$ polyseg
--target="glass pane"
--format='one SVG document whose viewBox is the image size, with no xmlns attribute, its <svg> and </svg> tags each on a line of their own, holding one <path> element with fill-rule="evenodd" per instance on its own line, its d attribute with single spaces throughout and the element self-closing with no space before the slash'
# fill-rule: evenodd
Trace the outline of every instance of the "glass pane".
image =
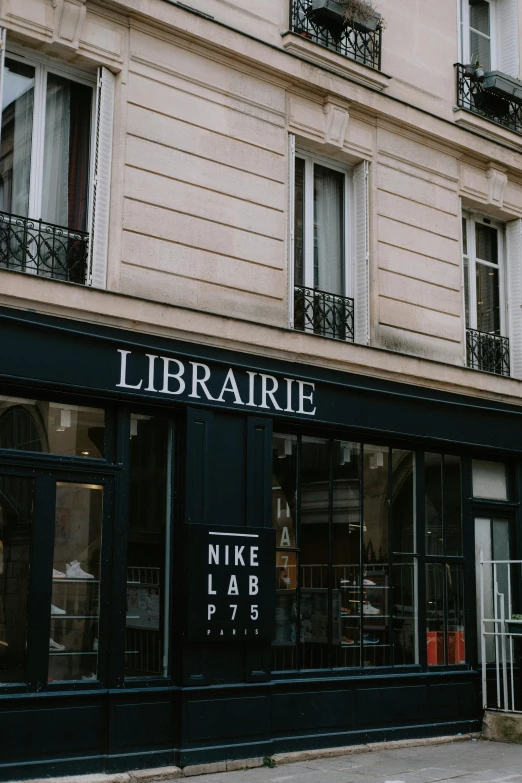
<svg viewBox="0 0 522 783">
<path fill-rule="evenodd" d="M 498 236 L 497 229 L 491 227 L 480 223 L 475 223 L 476 241 L 476 255 L 477 259 L 498 265 Z"/>
<path fill-rule="evenodd" d="M 345 295 L 344 278 L 344 174 L 332 170 L 316 164 L 314 168 L 314 287 L 332 294 Z"/>
<path fill-rule="evenodd" d="M 470 0 L 469 19 L 470 17 L 470 27 L 487 35 L 489 35 L 490 30 L 489 7 L 489 2 L 486 0 Z"/>
<path fill-rule="evenodd" d="M 445 554 L 452 556 L 462 555 L 462 519 L 461 496 L 461 461 L 459 457 L 444 455 L 444 520 Z"/>
<path fill-rule="evenodd" d="M 26 681 L 26 650 L 28 589 L 34 490 L 34 483 L 32 479 L 2 475 L 0 479 L 0 684 L 19 683 Z"/>
<path fill-rule="evenodd" d="M 507 485 L 507 469 L 505 464 L 494 462 L 478 460 L 472 460 L 473 497 L 503 500 L 508 500 Z"/>
<path fill-rule="evenodd" d="M 477 329 L 481 331 L 499 335 L 500 333 L 500 305 L 499 282 L 499 273 L 498 269 L 478 263 L 476 265 L 476 286 L 477 308 Z"/>
<path fill-rule="evenodd" d="M 493 557 L 492 541 L 491 518 L 475 518 L 475 553 L 476 575 L 477 623 L 478 659 L 482 663 L 482 650 L 481 600 L 481 577 L 483 581 L 484 599 L 484 618 L 494 618 L 493 581 L 492 567 L 486 564 L 481 567 L 480 560 L 491 561 Z M 495 659 L 495 646 L 494 637 L 487 635 L 485 639 L 486 647 L 486 661 L 492 663 Z M 486 629 L 489 633 L 492 629 L 492 624 L 488 623 Z"/>
<path fill-rule="evenodd" d="M 157 417 L 130 415 L 130 483 L 129 530 L 127 564 L 127 601 L 125 675 L 129 677 L 166 676 L 168 672 L 168 617 L 170 558 L 170 523 L 172 452 L 169 420 Z"/>
<path fill-rule="evenodd" d="M 56 506 L 53 567 L 53 585 L 51 609 L 51 627 L 49 645 L 49 682 L 69 680 L 97 680 L 98 644 L 99 634 L 98 627 L 100 594 L 101 544 L 103 501 L 103 487 L 99 485 L 58 482 L 56 486 Z"/>
<path fill-rule="evenodd" d="M 445 645 L 444 632 L 445 628 L 444 615 L 444 564 L 426 564 L 426 588 L 427 658 L 428 666 L 445 665 Z"/>
<path fill-rule="evenodd" d="M 465 322 L 467 328 L 471 328 L 470 319 L 470 303 L 469 299 L 470 297 L 469 274 L 469 259 L 465 255 L 463 260 L 464 266 L 464 282 L 465 304 Z"/>
<path fill-rule="evenodd" d="M 491 70 L 491 42 L 490 38 L 480 34 L 470 29 L 470 44 L 471 60 L 473 64 L 479 63 L 486 73 Z"/>
<path fill-rule="evenodd" d="M 329 441 L 317 438 L 303 438 L 301 460 L 301 519 L 300 542 L 300 578 L 301 592 L 300 601 L 301 623 L 301 668 L 324 668 L 328 666 L 328 598 L 329 576 L 329 510 L 330 446 Z"/>
<path fill-rule="evenodd" d="M 305 207 L 304 194 L 305 170 L 305 160 L 296 157 L 295 162 L 295 181 L 294 204 L 294 279 L 295 285 L 301 286 L 305 284 L 304 275 L 304 211 Z"/>
<path fill-rule="evenodd" d="M 35 71 L 33 67 L 6 58 L 5 62 L 3 90 L 0 164 L 0 209 L 16 215 L 28 217 L 31 162 L 33 115 Z"/>
<path fill-rule="evenodd" d="M 467 242 L 467 220 L 464 216 L 462 219 L 462 237 L 463 249 L 463 253 L 466 257 L 468 255 Z"/>
<path fill-rule="evenodd" d="M 86 231 L 89 176 L 89 151 L 90 145 L 92 88 L 77 83 L 49 72 L 47 82 L 43 184 L 42 219 L 51 223 L 81 231 Z"/>
<path fill-rule="evenodd" d="M 360 543 L 361 521 L 360 486 L 360 444 L 345 441 L 334 441 L 332 446 L 333 500 L 332 556 L 333 570 L 333 598 L 332 631 L 333 667 L 360 666 L 361 635 L 360 600 Z"/>
<path fill-rule="evenodd" d="M 362 615 L 362 624 L 363 666 L 381 666 L 390 664 L 390 649 L 389 562 L 388 523 L 388 461 L 389 451 L 387 447 L 364 444 L 363 495 L 363 572 L 360 580 Z"/>
<path fill-rule="evenodd" d="M 443 546 L 442 511 L 442 458 L 440 454 L 427 453 L 424 455 L 425 475 L 425 511 L 426 533 L 426 554 L 431 555 L 442 554 Z"/>
<path fill-rule="evenodd" d="M 416 552 L 415 498 L 415 456 L 413 452 L 394 449 L 392 453 L 392 505 L 393 537 L 392 548 L 394 552 L 411 553 Z"/>
<path fill-rule="evenodd" d="M 295 518 L 296 508 L 297 466 L 297 436 L 290 435 L 274 434 L 272 446 L 272 464 L 273 468 L 272 487 L 272 525 L 276 532 L 276 547 L 296 547 L 296 522 Z"/>
<path fill-rule="evenodd" d="M 489 3 L 484 0 L 473 0 L 470 4 L 469 12 L 470 20 L 470 57 L 472 64 L 478 61 L 485 71 L 491 70 L 491 52 L 490 29 L 490 14 Z"/>
<path fill-rule="evenodd" d="M 26 399 L 0 396 L 0 448 L 96 458 L 103 458 L 104 454 L 105 414 L 103 410 L 78 406 L 37 401 Z"/>
<path fill-rule="evenodd" d="M 275 622 L 275 633 L 272 650 L 272 670 L 279 670 L 295 669 L 297 667 L 296 652 L 297 633 L 296 628 L 297 615 L 296 604 L 296 594 L 297 554 L 292 552 L 276 552 L 276 599 Z"/>
<path fill-rule="evenodd" d="M 393 631 L 394 665 L 404 665 L 418 663 L 418 619 L 417 596 L 417 560 L 405 558 L 395 560 L 393 568 Z"/>
<path fill-rule="evenodd" d="M 464 608 L 464 582 L 463 567 L 459 565 L 453 565 L 445 564 L 447 580 L 447 585 L 448 637 L 447 641 L 448 647 L 448 664 L 462 664 L 466 662 L 465 649 Z"/>
</svg>

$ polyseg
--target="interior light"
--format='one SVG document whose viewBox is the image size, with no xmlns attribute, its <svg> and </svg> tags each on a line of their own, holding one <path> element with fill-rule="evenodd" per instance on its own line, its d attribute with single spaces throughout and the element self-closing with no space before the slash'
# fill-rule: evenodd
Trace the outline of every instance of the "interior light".
<svg viewBox="0 0 522 783">
<path fill-rule="evenodd" d="M 60 428 L 66 429 L 71 427 L 71 410 L 67 409 L 60 409 Z"/>
<path fill-rule="evenodd" d="M 341 442 L 340 447 L 340 465 L 342 466 L 346 464 L 351 462 L 351 448 L 349 442 Z"/>
<path fill-rule="evenodd" d="M 130 423 L 130 436 L 131 438 L 137 436 L 138 432 L 138 422 L 137 418 L 132 417 Z"/>
<path fill-rule="evenodd" d="M 292 442 L 290 438 L 285 438 L 279 440 L 277 448 L 277 455 L 278 459 L 283 459 L 292 454 Z"/>
<path fill-rule="evenodd" d="M 82 451 L 81 454 L 85 456 L 88 456 L 89 455 L 89 451 Z"/>
</svg>

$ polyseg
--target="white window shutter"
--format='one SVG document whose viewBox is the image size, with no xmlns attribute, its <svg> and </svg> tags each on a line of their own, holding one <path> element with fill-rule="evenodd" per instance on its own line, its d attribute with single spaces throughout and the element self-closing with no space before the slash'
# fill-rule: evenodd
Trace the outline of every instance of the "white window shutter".
<svg viewBox="0 0 522 783">
<path fill-rule="evenodd" d="M 519 219 L 506 223 L 506 232 L 507 288 L 509 341 L 511 372 L 511 376 L 522 380 L 522 220 Z"/>
<path fill-rule="evenodd" d="M 369 168 L 368 163 L 365 161 L 354 167 L 353 184 L 355 207 L 355 244 L 354 267 L 354 320 L 355 342 L 364 345 L 369 344 L 369 243 L 368 220 L 368 180 Z"/>
<path fill-rule="evenodd" d="M 518 32 L 518 0 L 499 0 L 497 7 L 497 32 L 498 70 L 516 78 L 519 78 L 519 55 Z"/>
<path fill-rule="evenodd" d="M 294 328 L 294 303 L 295 299 L 294 292 L 294 265 L 295 261 L 294 257 L 295 239 L 295 135 L 289 134 L 289 238 L 289 250 L 288 254 L 289 274 L 288 278 L 289 282 L 289 322 L 290 328 Z"/>
<path fill-rule="evenodd" d="M 93 145 L 94 159 L 90 225 L 91 231 L 89 265 L 89 285 L 99 288 L 106 288 L 110 196 L 113 132 L 115 77 L 107 68 L 101 67 L 98 73 L 98 81 L 96 99 L 96 117 L 95 136 Z"/>
<path fill-rule="evenodd" d="M 6 44 L 6 29 L 1 27 L 0 28 L 0 121 L 1 119 L 1 108 L 3 104 L 3 93 L 4 71 L 5 54 Z M 0 137 L 1 135 L 1 121 L 0 123 Z"/>
</svg>

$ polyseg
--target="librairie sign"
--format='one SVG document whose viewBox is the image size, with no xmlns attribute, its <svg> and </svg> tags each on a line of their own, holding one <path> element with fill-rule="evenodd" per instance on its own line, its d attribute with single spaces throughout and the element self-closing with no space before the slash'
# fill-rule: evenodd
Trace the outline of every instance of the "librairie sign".
<svg viewBox="0 0 522 783">
<path fill-rule="evenodd" d="M 275 580 L 274 572 L 275 554 L 275 531 L 269 528 L 211 526 L 192 524 L 187 527 L 187 564 L 189 568 L 186 635 L 190 640 L 223 641 L 271 641 L 274 633 Z"/>
</svg>

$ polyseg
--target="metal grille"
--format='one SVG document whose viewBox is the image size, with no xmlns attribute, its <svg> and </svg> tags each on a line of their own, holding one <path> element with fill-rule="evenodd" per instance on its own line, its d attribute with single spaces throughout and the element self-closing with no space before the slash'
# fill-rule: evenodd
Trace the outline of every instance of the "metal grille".
<svg viewBox="0 0 522 783">
<path fill-rule="evenodd" d="M 455 66 L 457 75 L 457 103 L 460 108 L 464 109 L 505 127 L 517 133 L 522 135 L 522 106 L 517 102 L 489 92 L 484 89 L 480 80 L 464 75 L 464 66 L 458 62 Z"/>
<path fill-rule="evenodd" d="M 40 220 L 34 220 L 0 211 L 0 268 L 26 272 L 46 277 L 83 284 L 86 282 L 89 234 L 75 231 Z"/>
<path fill-rule="evenodd" d="M 294 329 L 309 332 L 331 338 L 346 341 L 354 341 L 354 299 L 324 292 L 317 289 L 306 288 L 301 286 L 296 286 L 294 290 Z"/>
<path fill-rule="evenodd" d="M 467 329 L 466 339 L 467 349 L 467 365 L 471 368 L 505 376 L 510 376 L 509 338 L 471 329 Z"/>
<path fill-rule="evenodd" d="M 291 0 L 290 7 L 290 30 L 314 42 L 330 49 L 346 57 L 377 70 L 381 68 L 381 26 L 374 31 L 364 31 L 356 28 L 347 23 L 343 26 L 339 37 L 334 36 L 327 28 L 314 23 L 312 16 L 312 0 Z"/>
</svg>

